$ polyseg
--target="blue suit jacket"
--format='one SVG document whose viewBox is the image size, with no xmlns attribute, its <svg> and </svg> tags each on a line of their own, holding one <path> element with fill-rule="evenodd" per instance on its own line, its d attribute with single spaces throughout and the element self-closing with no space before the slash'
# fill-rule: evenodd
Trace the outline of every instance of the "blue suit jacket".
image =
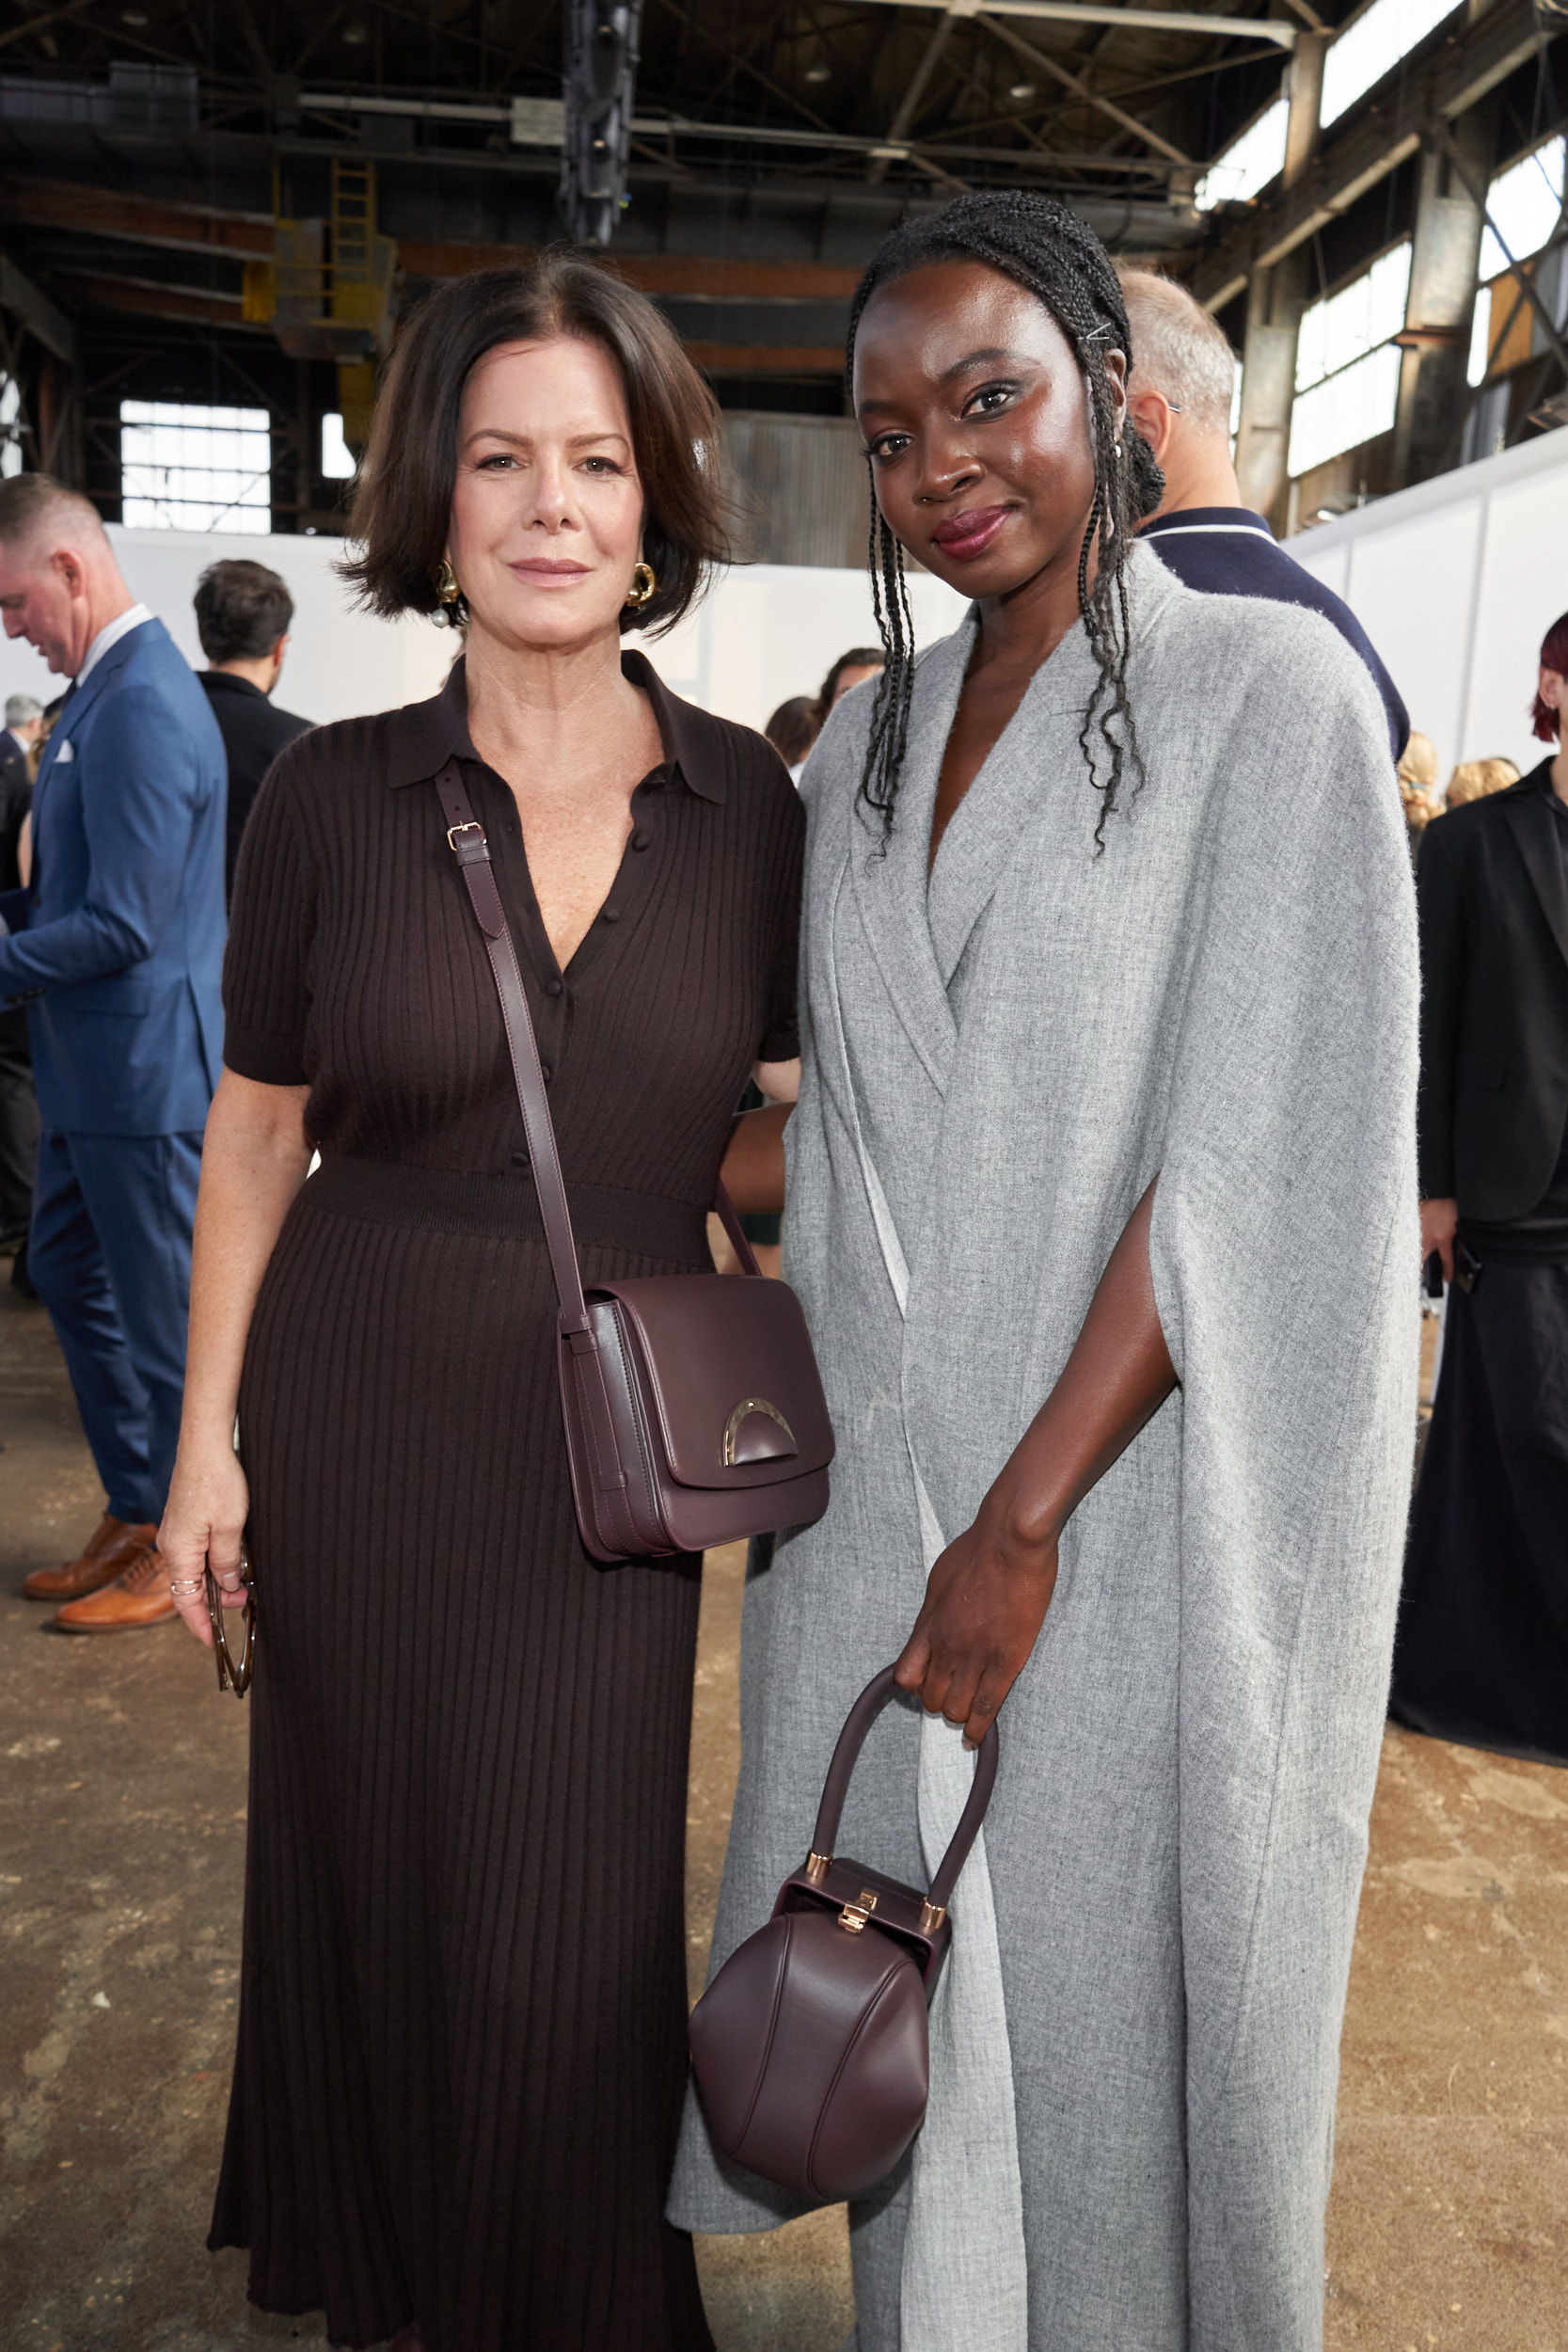
<svg viewBox="0 0 1568 2352">
<path fill-rule="evenodd" d="M 32 1056 L 40 1110 L 47 1126 L 69 1131 L 138 1136 L 201 1131 L 219 1072 L 222 1053 L 221 965 L 226 934 L 224 879 L 226 771 L 222 740 L 205 694 L 161 623 L 150 618 L 114 644 L 68 699 L 47 747 L 34 797 L 34 880 L 30 891 L 6 894 L 0 907 L 12 934 L 0 938 L 0 998 L 29 1001 Z"/>
</svg>

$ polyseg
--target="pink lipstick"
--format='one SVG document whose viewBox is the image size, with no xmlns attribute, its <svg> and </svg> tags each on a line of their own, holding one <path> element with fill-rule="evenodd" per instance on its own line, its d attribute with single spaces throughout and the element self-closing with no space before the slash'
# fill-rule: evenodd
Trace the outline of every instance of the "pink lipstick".
<svg viewBox="0 0 1568 2352">
<path fill-rule="evenodd" d="M 1003 504 L 967 511 L 950 517 L 935 527 L 931 537 L 945 556 L 961 562 L 973 560 L 988 550 L 1005 524 L 1011 510 Z"/>
</svg>

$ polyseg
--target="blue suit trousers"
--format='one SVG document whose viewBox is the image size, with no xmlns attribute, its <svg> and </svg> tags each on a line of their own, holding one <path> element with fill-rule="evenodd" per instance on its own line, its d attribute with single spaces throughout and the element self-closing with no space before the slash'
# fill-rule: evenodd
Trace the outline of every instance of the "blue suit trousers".
<svg viewBox="0 0 1568 2352">
<path fill-rule="evenodd" d="M 28 1255 L 28 1271 L 51 1316 L 66 1359 L 87 1438 L 114 1516 L 132 1523 L 157 1522 L 163 1515 L 177 1446 L 182 1400 L 193 1227 L 202 1139 L 198 1133 L 129 1136 L 45 1130 L 40 1139 Z"/>
</svg>

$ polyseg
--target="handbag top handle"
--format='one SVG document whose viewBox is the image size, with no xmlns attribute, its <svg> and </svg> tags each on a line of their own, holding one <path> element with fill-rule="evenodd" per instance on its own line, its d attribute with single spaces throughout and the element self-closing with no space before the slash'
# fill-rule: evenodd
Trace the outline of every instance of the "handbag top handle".
<svg viewBox="0 0 1568 2352">
<path fill-rule="evenodd" d="M 844 1800 L 861 1747 L 871 1726 L 895 1694 L 895 1666 L 890 1664 L 873 1677 L 852 1707 L 840 1734 L 825 1782 L 813 1839 L 813 1854 L 832 1857 Z M 998 1727 L 994 1718 L 978 1749 L 971 1791 L 951 1843 L 930 1885 L 927 1900 L 936 1911 L 944 1912 L 984 1818 L 993 1789 L 999 1759 Z"/>
<path fill-rule="evenodd" d="M 536 1040 L 516 955 L 496 882 L 486 836 L 467 797 L 457 760 L 452 757 L 434 778 L 447 821 L 447 834 L 484 941 L 499 1000 L 504 1030 L 559 1302 L 562 1332 L 579 1347 L 593 1343 L 567 1200 Z M 715 1205 L 745 1276 L 762 1279 L 756 1261 L 721 1181 L 717 1184 Z"/>
</svg>

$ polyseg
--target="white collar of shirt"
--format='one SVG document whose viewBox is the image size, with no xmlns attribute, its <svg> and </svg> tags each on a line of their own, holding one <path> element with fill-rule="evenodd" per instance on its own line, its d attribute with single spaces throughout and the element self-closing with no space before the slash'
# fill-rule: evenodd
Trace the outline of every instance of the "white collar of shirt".
<svg viewBox="0 0 1568 2352">
<path fill-rule="evenodd" d="M 84 683 L 98 661 L 117 644 L 134 629 L 154 617 L 145 603 L 137 602 L 103 628 L 93 640 L 73 682 L 78 688 Z"/>
</svg>

